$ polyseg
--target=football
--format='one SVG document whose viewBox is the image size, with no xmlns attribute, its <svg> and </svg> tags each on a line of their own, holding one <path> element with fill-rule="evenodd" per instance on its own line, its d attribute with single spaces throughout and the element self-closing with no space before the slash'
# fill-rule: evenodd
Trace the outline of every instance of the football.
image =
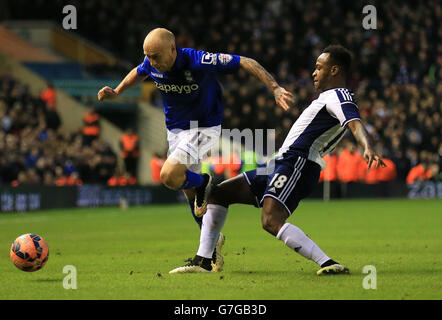
<svg viewBox="0 0 442 320">
<path fill-rule="evenodd" d="M 49 249 L 47 244 L 43 238 L 35 234 L 23 234 L 15 239 L 11 246 L 10 253 L 10 257 L 15 266 L 21 270 L 28 272 L 31 272 L 39 270 L 44 267 L 48 260 L 49 254 Z"/>
</svg>

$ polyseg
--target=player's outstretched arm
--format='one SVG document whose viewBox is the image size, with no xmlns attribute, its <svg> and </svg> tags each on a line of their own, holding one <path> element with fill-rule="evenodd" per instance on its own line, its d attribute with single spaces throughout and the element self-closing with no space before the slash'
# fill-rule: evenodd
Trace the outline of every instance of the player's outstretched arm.
<svg viewBox="0 0 442 320">
<path fill-rule="evenodd" d="M 265 84 L 267 88 L 273 92 L 275 99 L 276 103 L 285 110 L 289 110 L 289 103 L 294 103 L 294 95 L 282 87 L 280 87 L 271 74 L 267 71 L 255 60 L 251 58 L 240 56 L 240 67 L 242 68 Z"/>
<path fill-rule="evenodd" d="M 114 98 L 118 96 L 128 89 L 129 89 L 135 86 L 143 81 L 146 77 L 144 76 L 140 76 L 137 71 L 137 68 L 133 68 L 123 80 L 117 87 L 116 89 L 113 89 L 108 86 L 103 87 L 98 93 L 98 100 L 101 101 L 105 99 L 110 99 Z"/>
<path fill-rule="evenodd" d="M 376 168 L 380 167 L 378 166 L 386 167 L 386 164 L 382 160 L 380 156 L 375 153 L 371 146 L 370 142 L 370 138 L 365 128 L 360 120 L 355 120 L 348 123 L 347 125 L 350 129 L 353 135 L 356 139 L 359 144 L 364 150 L 363 156 L 368 165 L 368 168 L 370 168 L 374 160 L 376 163 Z"/>
</svg>

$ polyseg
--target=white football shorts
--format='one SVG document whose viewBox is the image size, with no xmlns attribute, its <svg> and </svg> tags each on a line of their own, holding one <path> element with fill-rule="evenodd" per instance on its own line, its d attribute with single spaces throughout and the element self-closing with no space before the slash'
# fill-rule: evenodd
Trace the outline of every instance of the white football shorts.
<svg viewBox="0 0 442 320">
<path fill-rule="evenodd" d="M 186 130 L 179 129 L 167 131 L 167 137 L 169 145 L 168 154 L 168 158 L 172 158 L 176 160 L 180 163 L 186 165 L 189 170 L 197 173 L 201 173 L 201 163 L 211 149 L 218 143 L 221 132 L 221 125 L 217 126 L 204 128 L 193 128 Z"/>
</svg>

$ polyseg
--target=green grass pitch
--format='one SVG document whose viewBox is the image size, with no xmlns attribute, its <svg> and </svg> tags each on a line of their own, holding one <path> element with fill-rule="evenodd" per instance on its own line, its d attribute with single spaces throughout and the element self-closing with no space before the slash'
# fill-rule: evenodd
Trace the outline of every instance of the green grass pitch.
<svg viewBox="0 0 442 320">
<path fill-rule="evenodd" d="M 124 210 L 116 208 L 56 210 L 17 214 L 0 214 L 0 299 L 80 299 L 217 300 L 230 299 L 252 300 L 259 299 L 282 300 L 307 299 L 442 299 L 442 201 L 438 200 L 353 200 L 324 202 L 311 200 L 303 201 L 288 221 L 300 227 L 332 258 L 348 266 L 351 271 L 350 275 L 316 277 L 317 265 L 289 249 L 280 241 L 265 232 L 260 226 L 260 210 L 249 206 L 237 205 L 231 207 L 223 232 L 227 236 L 224 248 L 225 267 L 222 273 L 169 275 L 167 271 L 184 264 L 185 259 L 194 255 L 198 247 L 199 231 L 191 216 L 187 204 L 135 207 Z M 16 268 L 8 258 L 11 242 L 22 233 L 37 233 L 46 240 L 50 249 L 49 261 L 43 269 L 32 273 L 26 273 Z M 62 273 L 65 265 L 75 266 L 77 273 L 77 289 L 63 289 L 63 279 L 70 274 Z M 364 278 L 374 273 L 364 274 L 363 269 L 367 264 L 376 267 L 376 289 L 363 289 Z"/>
</svg>

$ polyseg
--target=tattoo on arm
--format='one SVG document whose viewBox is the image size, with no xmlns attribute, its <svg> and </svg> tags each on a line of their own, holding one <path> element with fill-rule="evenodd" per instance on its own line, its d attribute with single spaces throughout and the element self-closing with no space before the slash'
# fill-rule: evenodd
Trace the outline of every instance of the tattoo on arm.
<svg viewBox="0 0 442 320">
<path fill-rule="evenodd" d="M 253 59 L 246 57 L 241 56 L 240 59 L 240 66 L 244 69 L 250 74 L 251 74 L 261 81 L 266 85 L 268 89 L 273 90 L 279 87 L 279 86 L 271 74 L 264 69 L 258 62 Z"/>
</svg>

